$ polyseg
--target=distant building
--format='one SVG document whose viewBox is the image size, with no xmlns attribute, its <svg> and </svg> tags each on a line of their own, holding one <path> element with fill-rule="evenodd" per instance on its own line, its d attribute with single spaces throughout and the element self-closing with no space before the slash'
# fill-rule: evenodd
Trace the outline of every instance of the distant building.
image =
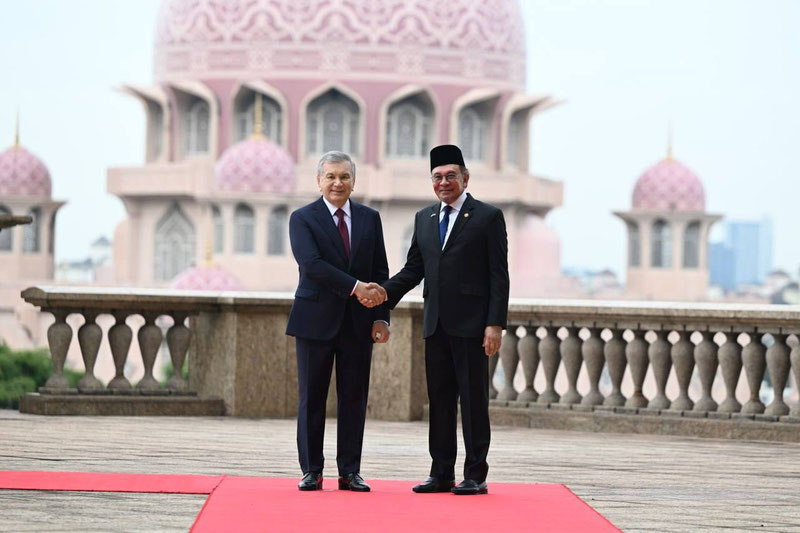
<svg viewBox="0 0 800 533">
<path fill-rule="evenodd" d="M 111 283 L 113 279 L 112 260 L 112 242 L 102 235 L 90 245 L 89 256 L 83 259 L 75 261 L 63 261 L 57 264 L 55 274 L 55 280 L 73 283 Z"/>
<path fill-rule="evenodd" d="M 773 267 L 773 250 L 772 223 L 767 217 L 759 221 L 728 221 L 724 226 L 726 236 L 724 241 L 713 244 L 711 250 L 711 283 L 730 291 L 736 290 L 743 285 L 758 285 L 762 284 Z"/>
</svg>

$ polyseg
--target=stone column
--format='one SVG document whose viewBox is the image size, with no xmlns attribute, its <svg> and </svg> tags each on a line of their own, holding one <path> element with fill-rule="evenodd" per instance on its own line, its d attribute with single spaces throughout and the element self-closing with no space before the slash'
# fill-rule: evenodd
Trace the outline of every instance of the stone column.
<svg viewBox="0 0 800 533">
<path fill-rule="evenodd" d="M 799 397 L 800 395 L 800 335 L 796 335 L 798 342 L 791 350 L 790 359 L 794 376 L 794 381 Z M 800 397 L 797 402 L 790 412 L 791 416 L 800 417 Z"/>
<path fill-rule="evenodd" d="M 644 337 L 646 332 L 637 328 L 634 332 L 634 339 L 626 346 L 626 357 L 629 365 L 634 386 L 634 390 L 633 394 L 626 402 L 626 407 L 635 408 L 645 408 L 648 404 L 648 400 L 643 394 L 642 389 L 648 366 L 648 344 Z"/>
<path fill-rule="evenodd" d="M 127 312 L 123 311 L 116 311 L 112 313 L 116 320 L 115 325 L 110 328 L 108 332 L 108 338 L 115 367 L 115 376 L 108 385 L 108 390 L 128 390 L 132 389 L 131 384 L 124 375 L 125 365 L 129 354 L 129 350 L 132 340 L 132 329 L 126 324 Z"/>
<path fill-rule="evenodd" d="M 54 368 L 54 372 L 49 378 L 44 386 L 40 390 L 41 393 L 55 393 L 67 391 L 75 392 L 75 389 L 71 388 L 67 379 L 63 374 L 63 370 L 69 347 L 73 334 L 71 326 L 65 322 L 70 311 L 63 309 L 48 309 L 48 311 L 54 315 L 55 321 L 47 330 L 48 343 Z"/>
<path fill-rule="evenodd" d="M 528 326 L 526 329 L 526 335 L 518 342 L 518 350 L 522 365 L 525 378 L 525 389 L 518 395 L 517 400 L 521 401 L 534 402 L 538 400 L 538 394 L 534 388 L 534 381 L 540 360 L 539 351 L 539 340 L 536 334 L 537 326 Z"/>
<path fill-rule="evenodd" d="M 683 410 L 687 411 L 692 410 L 694 403 L 689 397 L 688 390 L 694 367 L 694 346 L 690 340 L 691 332 L 683 330 L 679 331 L 680 339 L 672 346 L 671 353 L 672 363 L 674 367 L 679 386 L 679 396 L 672 402 L 671 409 L 676 410 Z"/>
<path fill-rule="evenodd" d="M 743 349 L 742 355 L 743 359 L 743 363 L 750 393 L 750 398 L 742 408 L 741 412 L 749 414 L 759 414 L 764 412 L 765 408 L 764 404 L 760 401 L 760 390 L 766 366 L 766 347 L 762 344 L 763 333 L 755 332 L 757 333 L 749 333 L 750 341 Z"/>
<path fill-rule="evenodd" d="M 581 367 L 582 361 L 581 349 L 582 345 L 582 341 L 579 336 L 579 327 L 567 327 L 568 335 L 562 342 L 560 348 L 561 357 L 564 362 L 568 380 L 568 390 L 561 396 L 560 403 L 570 405 L 580 403 L 582 399 L 581 395 L 577 392 L 577 382 Z"/>
<path fill-rule="evenodd" d="M 626 401 L 621 392 L 621 384 L 624 374 L 627 361 L 625 353 L 626 344 L 622 337 L 624 329 L 617 327 L 611 328 L 612 338 L 605 344 L 604 353 L 608 368 L 609 374 L 612 384 L 612 391 L 608 397 L 604 400 L 604 405 L 609 406 L 624 406 Z"/>
<path fill-rule="evenodd" d="M 516 334 L 516 327 L 512 326 L 507 329 L 506 333 L 503 337 L 499 353 L 500 360 L 504 371 L 505 382 L 504 387 L 498 394 L 497 399 L 504 401 L 512 401 L 517 399 L 517 392 L 514 388 L 514 379 L 518 366 L 519 360 L 518 349 L 518 338 Z"/>
<path fill-rule="evenodd" d="M 84 311 L 85 323 L 78 329 L 78 338 L 82 356 L 85 367 L 85 374 L 80 380 L 78 384 L 78 390 L 82 393 L 90 393 L 104 390 L 103 384 L 94 375 L 94 369 L 100 344 L 102 339 L 102 329 L 95 322 L 97 313 L 93 311 Z"/>
<path fill-rule="evenodd" d="M 179 392 L 185 392 L 188 388 L 188 384 L 181 374 L 191 338 L 191 330 L 185 325 L 186 313 L 173 313 L 172 316 L 174 322 L 167 333 L 167 340 L 173 371 L 173 376 L 168 380 L 167 387 L 168 390 Z"/>
<path fill-rule="evenodd" d="M 582 404 L 592 406 L 603 404 L 604 398 L 599 390 L 599 382 L 605 361 L 604 356 L 604 342 L 600 336 L 601 328 L 593 327 L 588 328 L 590 335 L 582 344 L 582 354 L 586 365 L 590 388 L 589 392 L 583 397 Z"/>
<path fill-rule="evenodd" d="M 714 380 L 716 376 L 718 365 L 718 346 L 713 340 L 715 332 L 709 331 L 702 331 L 703 340 L 695 347 L 695 359 L 699 376 L 701 381 L 702 391 L 701 397 L 694 406 L 694 411 L 716 411 L 718 406 L 712 397 L 711 392 Z"/>
<path fill-rule="evenodd" d="M 670 400 L 667 398 L 665 390 L 672 364 L 671 359 L 671 345 L 668 340 L 669 330 L 662 329 L 655 332 L 658 337 L 650 346 L 648 351 L 653 370 L 657 390 L 656 395 L 652 398 L 648 404 L 648 408 L 655 409 L 668 409 L 671 404 Z"/>
<path fill-rule="evenodd" d="M 737 385 L 740 378 L 742 366 L 742 347 L 737 341 L 739 333 L 734 331 L 725 333 L 726 337 L 726 341 L 720 348 L 718 353 L 720 366 L 726 390 L 726 397 L 719 407 L 719 412 L 726 412 L 730 413 L 739 412 L 742 406 L 736 398 L 735 394 Z"/>
<path fill-rule="evenodd" d="M 145 324 L 139 329 L 137 337 L 139 342 L 144 369 L 144 375 L 135 388 L 139 390 L 148 392 L 161 391 L 160 385 L 153 375 L 153 368 L 157 354 L 163 339 L 163 335 L 160 328 L 154 323 L 159 314 L 152 312 L 143 313 L 145 320 Z"/>
<path fill-rule="evenodd" d="M 786 343 L 787 334 L 773 334 L 774 342 L 769 348 L 766 353 L 767 364 L 774 391 L 773 401 L 765 408 L 765 414 L 773 416 L 782 416 L 787 414 L 791 411 L 783 398 L 784 390 L 789 376 L 790 366 L 790 351 Z"/>
<path fill-rule="evenodd" d="M 545 404 L 557 403 L 561 397 L 555 390 L 554 384 L 556 376 L 560 363 L 560 345 L 561 341 L 557 335 L 558 327 L 551 326 L 545 328 L 548 334 L 540 341 L 539 346 L 541 361 L 546 380 L 546 388 L 538 398 L 538 403 Z"/>
</svg>

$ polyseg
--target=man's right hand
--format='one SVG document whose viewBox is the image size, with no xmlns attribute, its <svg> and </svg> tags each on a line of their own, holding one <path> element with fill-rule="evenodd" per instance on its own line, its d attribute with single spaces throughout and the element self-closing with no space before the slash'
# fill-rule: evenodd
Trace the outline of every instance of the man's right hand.
<svg viewBox="0 0 800 533">
<path fill-rule="evenodd" d="M 381 304 L 387 300 L 387 294 L 384 288 L 374 282 L 366 283 L 359 281 L 355 290 L 355 294 L 361 304 L 366 307 L 371 308 Z"/>
</svg>

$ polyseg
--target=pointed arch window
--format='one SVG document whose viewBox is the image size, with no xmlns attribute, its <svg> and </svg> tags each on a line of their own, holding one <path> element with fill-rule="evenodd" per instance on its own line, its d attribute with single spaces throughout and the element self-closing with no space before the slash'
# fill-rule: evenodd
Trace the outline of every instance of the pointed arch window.
<svg viewBox="0 0 800 533">
<path fill-rule="evenodd" d="M 386 153 L 388 158 L 397 158 L 414 159 L 427 157 L 431 142 L 433 119 L 433 108 L 429 101 L 421 95 L 416 95 L 397 102 L 390 107 L 388 113 L 386 143 Z"/>
<path fill-rule="evenodd" d="M 184 155 L 191 155 L 206 154 L 209 150 L 210 112 L 208 103 L 198 98 L 194 98 L 190 104 L 184 117 Z"/>
<path fill-rule="evenodd" d="M 307 144 L 307 154 L 311 155 L 324 153 L 331 150 L 338 150 L 347 152 L 353 155 L 359 155 L 359 138 L 360 120 L 358 103 L 335 89 L 331 89 L 310 102 L 307 109 L 306 130 Z"/>
<path fill-rule="evenodd" d="M 38 253 L 41 248 L 41 208 L 35 207 L 29 210 L 28 215 L 33 219 L 32 223 L 24 226 L 23 235 L 23 252 L 28 253 Z"/>
<path fill-rule="evenodd" d="M 521 110 L 513 113 L 510 119 L 508 127 L 506 158 L 507 163 L 521 169 L 525 168 L 525 163 L 523 159 L 525 153 L 523 148 L 529 139 L 529 132 L 526 131 L 525 113 Z"/>
<path fill-rule="evenodd" d="M 267 255 L 280 256 L 285 254 L 285 248 L 286 238 L 288 234 L 287 226 L 288 222 L 288 208 L 285 206 L 277 206 L 270 212 L 267 230 Z"/>
<path fill-rule="evenodd" d="M 234 253 L 249 254 L 254 253 L 254 248 L 255 240 L 254 236 L 255 228 L 255 217 L 252 208 L 245 204 L 237 204 L 234 215 Z"/>
<path fill-rule="evenodd" d="M 669 223 L 662 219 L 655 221 L 652 227 L 651 238 L 651 245 L 652 249 L 651 260 L 651 267 L 666 268 L 671 267 L 672 261 L 671 230 Z"/>
<path fill-rule="evenodd" d="M 13 228 L 6 228 L 1 230 L 0 231 L 0 252 L 7 251 L 11 251 L 13 247 Z M 12 213 L 9 209 L 2 205 L 0 205 L 0 215 L 12 215 Z"/>
<path fill-rule="evenodd" d="M 700 221 L 693 221 L 687 225 L 684 233 L 683 246 L 683 268 L 699 268 L 700 232 Z"/>
<path fill-rule="evenodd" d="M 155 231 L 154 270 L 154 280 L 159 281 L 169 281 L 194 264 L 195 252 L 195 230 L 193 225 L 177 204 L 173 204 L 157 223 Z"/>
<path fill-rule="evenodd" d="M 628 251 L 629 267 L 637 267 L 641 266 L 641 234 L 639 224 L 634 222 L 628 222 Z"/>
<path fill-rule="evenodd" d="M 212 213 L 213 239 L 213 250 L 215 254 L 220 254 L 224 253 L 224 221 L 220 210 L 218 206 L 212 205 L 211 209 Z"/>
<path fill-rule="evenodd" d="M 281 109 L 277 101 L 261 92 L 262 100 L 262 124 L 264 137 L 279 145 L 282 145 L 282 122 Z M 236 140 L 241 141 L 250 137 L 254 133 L 255 103 L 256 93 L 248 90 L 240 99 L 237 105 L 236 120 Z"/>
<path fill-rule="evenodd" d="M 485 102 L 463 108 L 460 112 L 458 122 L 459 130 L 458 140 L 465 159 L 474 161 L 485 160 L 488 156 L 489 134 L 490 122 L 491 118 L 489 105 Z"/>
</svg>

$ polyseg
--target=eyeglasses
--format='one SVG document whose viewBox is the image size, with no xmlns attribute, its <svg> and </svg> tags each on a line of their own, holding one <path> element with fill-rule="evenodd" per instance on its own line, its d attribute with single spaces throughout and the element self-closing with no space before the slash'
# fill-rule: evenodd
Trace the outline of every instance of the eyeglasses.
<svg viewBox="0 0 800 533">
<path fill-rule="evenodd" d="M 344 183 L 348 183 L 352 180 L 351 176 L 346 174 L 337 176 L 332 174 L 330 174 L 322 177 L 323 180 L 330 183 L 338 180 Z"/>
<path fill-rule="evenodd" d="M 435 174 L 431 176 L 432 183 L 440 183 L 445 180 L 449 182 L 456 181 L 462 176 L 454 172 L 450 172 L 445 175 Z"/>
</svg>

